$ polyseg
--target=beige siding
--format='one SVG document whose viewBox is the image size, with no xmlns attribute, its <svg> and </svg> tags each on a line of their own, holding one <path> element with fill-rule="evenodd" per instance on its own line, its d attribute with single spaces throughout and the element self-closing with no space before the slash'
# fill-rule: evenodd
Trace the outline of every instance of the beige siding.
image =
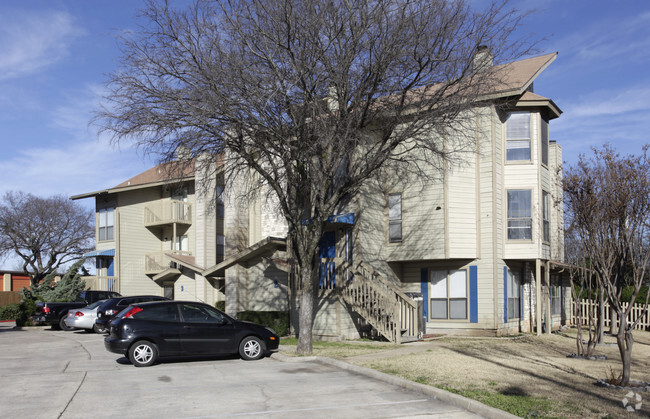
<svg viewBox="0 0 650 419">
<path fill-rule="evenodd" d="M 162 295 L 161 287 L 144 274 L 145 260 L 146 254 L 162 250 L 160 238 L 144 227 L 144 208 L 147 203 L 161 199 L 161 188 L 148 188 L 139 190 L 125 192 L 118 194 L 116 212 L 119 219 L 119 245 L 119 264 L 120 292 L 124 295 L 132 295 L 145 294 Z"/>
</svg>

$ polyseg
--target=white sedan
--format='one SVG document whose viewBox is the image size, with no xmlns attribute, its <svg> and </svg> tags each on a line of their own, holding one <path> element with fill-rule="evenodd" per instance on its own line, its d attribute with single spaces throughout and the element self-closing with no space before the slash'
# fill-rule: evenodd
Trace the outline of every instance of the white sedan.
<svg viewBox="0 0 650 419">
<path fill-rule="evenodd" d="M 66 318 L 64 320 L 67 326 L 81 329 L 86 329 L 86 331 L 94 331 L 98 333 L 100 331 L 96 329 L 95 322 L 97 315 L 97 309 L 105 300 L 99 300 L 83 308 L 77 309 L 70 309 L 67 314 Z"/>
</svg>

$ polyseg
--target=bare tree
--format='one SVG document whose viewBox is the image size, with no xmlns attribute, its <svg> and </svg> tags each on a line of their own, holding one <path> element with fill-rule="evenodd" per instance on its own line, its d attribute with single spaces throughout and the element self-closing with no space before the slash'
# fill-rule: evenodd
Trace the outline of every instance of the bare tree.
<svg viewBox="0 0 650 419">
<path fill-rule="evenodd" d="M 180 145 L 194 153 L 224 154 L 230 178 L 240 169 L 252 171 L 266 189 L 270 189 L 289 228 L 290 247 L 301 285 L 298 353 L 312 352 L 313 295 L 317 273 L 317 249 L 327 219 L 358 192 L 363 183 L 389 164 L 398 163 L 403 170 L 413 170 L 451 160 L 457 150 L 473 150 L 474 126 L 468 122 L 472 107 L 489 93 L 505 89 L 501 82 L 508 72 L 501 66 L 492 66 L 493 59 L 508 61 L 524 55 L 528 42 L 510 40 L 523 15 L 500 2 L 475 11 L 464 1 L 362 0 L 247 0 L 197 1 L 186 10 L 174 10 L 166 3 L 148 2 L 141 30 L 122 38 L 122 67 L 111 76 L 106 105 L 97 115 L 98 122 L 118 140 L 135 138 L 138 145 L 169 160 Z M 479 60 L 474 55 L 480 45 Z"/>
<path fill-rule="evenodd" d="M 644 282 L 650 254 L 649 228 L 650 200 L 650 162 L 647 155 L 647 146 L 641 156 L 620 156 L 607 144 L 600 150 L 594 150 L 594 155 L 590 160 L 582 156 L 576 166 L 570 168 L 565 177 L 565 189 L 566 201 L 574 216 L 575 225 L 587 251 L 592 268 L 595 272 L 601 289 L 619 319 L 617 342 L 623 366 L 621 385 L 629 384 L 632 349 L 634 341 L 632 331 L 640 318 L 630 318 L 631 310 Z M 624 304 L 622 294 L 625 286 L 631 286 L 633 290 L 630 305 Z M 644 306 L 647 311 L 648 301 L 647 297 Z"/>
<path fill-rule="evenodd" d="M 34 287 L 49 274 L 56 271 L 61 266 L 80 257 L 93 248 L 95 232 L 94 225 L 94 213 L 63 196 L 55 196 L 44 198 L 21 192 L 6 192 L 0 205 L 0 255 L 7 256 L 16 253 L 22 260 L 22 270 L 30 276 L 31 283 Z"/>
<path fill-rule="evenodd" d="M 587 254 L 582 239 L 577 233 L 577 228 L 571 223 L 572 216 L 569 205 L 564 215 L 567 216 L 568 225 L 565 229 L 565 238 L 564 247 L 571 288 L 572 298 L 575 303 L 574 316 L 577 320 L 576 326 L 577 330 L 576 340 L 577 350 L 576 355 L 587 358 L 592 356 L 602 332 L 598 327 L 598 316 L 595 304 L 588 304 L 585 312 L 581 303 L 585 294 L 590 300 L 598 287 L 594 271 L 589 266 L 590 259 Z M 583 338 L 583 325 L 585 321 L 587 326 L 587 338 L 586 347 Z"/>
</svg>

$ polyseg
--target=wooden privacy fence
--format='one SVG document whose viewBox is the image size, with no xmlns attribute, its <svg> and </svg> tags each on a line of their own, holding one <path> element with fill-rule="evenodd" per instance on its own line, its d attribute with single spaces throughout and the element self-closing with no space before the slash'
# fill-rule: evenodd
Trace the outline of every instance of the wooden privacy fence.
<svg viewBox="0 0 650 419">
<path fill-rule="evenodd" d="M 577 324 L 578 322 L 577 310 L 579 309 L 582 316 L 582 325 L 588 325 L 588 314 L 591 309 L 591 313 L 597 313 L 597 302 L 590 300 L 582 300 L 580 301 L 572 301 L 572 309 L 571 313 L 572 317 L 572 324 Z M 634 329 L 637 330 L 650 330 L 650 316 L 647 309 L 644 314 L 643 305 L 638 304 L 634 304 L 627 318 L 628 324 L 632 324 L 636 319 L 640 319 Z M 605 305 L 604 316 L 604 325 L 607 329 L 612 325 L 611 312 L 609 304 L 606 301 Z M 630 303 L 623 303 L 623 306 L 626 310 Z"/>
<path fill-rule="evenodd" d="M 22 300 L 23 296 L 22 293 L 14 291 L 4 291 L 0 292 L 0 307 L 2 307 L 11 304 L 18 303 Z"/>
</svg>

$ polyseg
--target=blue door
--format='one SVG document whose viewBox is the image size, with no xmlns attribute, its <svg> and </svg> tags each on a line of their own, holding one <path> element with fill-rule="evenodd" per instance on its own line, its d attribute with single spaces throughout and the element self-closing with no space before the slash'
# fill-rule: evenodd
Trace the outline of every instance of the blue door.
<svg viewBox="0 0 650 419">
<path fill-rule="evenodd" d="M 324 289 L 333 289 L 336 287 L 335 268 L 335 262 L 327 259 L 331 259 L 336 257 L 336 239 L 334 230 L 324 233 L 321 239 L 319 247 L 319 256 L 321 259 L 319 281 L 319 288 Z"/>
</svg>

